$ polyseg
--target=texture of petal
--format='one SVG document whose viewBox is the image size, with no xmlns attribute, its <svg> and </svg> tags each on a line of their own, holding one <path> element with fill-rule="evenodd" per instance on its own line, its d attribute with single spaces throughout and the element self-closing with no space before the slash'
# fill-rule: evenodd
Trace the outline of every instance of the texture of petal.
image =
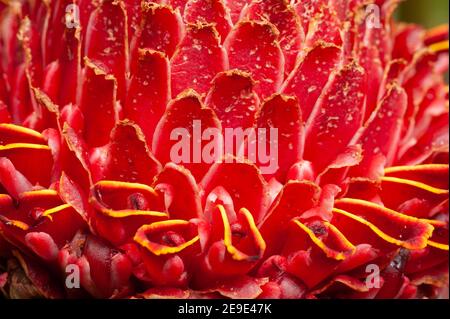
<svg viewBox="0 0 450 319">
<path fill-rule="evenodd" d="M 270 22 L 244 21 L 237 24 L 228 37 L 224 44 L 228 53 L 230 68 L 237 68 L 250 73 L 256 82 L 255 90 L 261 98 L 267 97 L 278 90 L 282 83 L 284 73 L 285 65 L 284 57 L 279 42 L 279 32 Z"/>
</svg>

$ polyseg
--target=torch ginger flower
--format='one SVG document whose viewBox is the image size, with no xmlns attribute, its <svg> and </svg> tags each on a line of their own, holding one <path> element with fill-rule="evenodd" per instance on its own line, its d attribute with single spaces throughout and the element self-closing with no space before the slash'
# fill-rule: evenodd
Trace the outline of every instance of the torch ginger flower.
<svg viewBox="0 0 450 319">
<path fill-rule="evenodd" d="M 186 1 L 90 0 L 33 1 L 3 0 L 0 4 L 0 249 L 0 289 L 6 297 L 87 298 L 416 298 L 439 296 L 448 285 L 448 90 L 443 76 L 448 66 L 447 26 L 425 31 L 420 26 L 393 22 L 396 0 L 374 0 L 380 15 L 368 17 L 368 0 L 190 0 Z M 195 149 L 194 122 L 201 121 L 201 133 L 211 128 L 225 134 L 226 129 L 277 129 L 277 169 L 263 173 L 261 159 L 249 160 L 249 140 L 242 140 L 238 148 L 219 154 L 221 159 L 210 164 L 202 160 L 176 164 L 170 155 L 176 143 L 170 136 L 175 129 L 184 128 Z M 68 269 L 77 269 L 81 285 L 78 289 L 68 286 Z M 208 143 L 202 139 L 198 148 L 204 150 Z"/>
</svg>

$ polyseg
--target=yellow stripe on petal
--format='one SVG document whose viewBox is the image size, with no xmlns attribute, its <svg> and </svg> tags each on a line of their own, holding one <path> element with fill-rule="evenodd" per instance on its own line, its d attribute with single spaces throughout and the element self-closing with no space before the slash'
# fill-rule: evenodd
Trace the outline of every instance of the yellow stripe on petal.
<svg viewBox="0 0 450 319">
<path fill-rule="evenodd" d="M 8 226 L 12 226 L 20 229 L 25 231 L 29 229 L 30 226 L 27 224 L 21 221 L 17 220 L 12 220 L 7 218 L 0 215 L 0 221 L 4 223 L 4 224 Z"/>
<path fill-rule="evenodd" d="M 119 181 L 114 181 L 105 180 L 97 182 L 94 186 L 94 187 L 98 187 L 98 186 L 102 187 L 115 188 L 125 188 L 130 189 L 143 190 L 149 192 L 154 195 L 157 195 L 157 192 L 151 187 L 147 185 L 138 183 L 123 182 Z"/>
<path fill-rule="evenodd" d="M 444 227 L 448 224 L 446 222 L 438 220 L 424 219 L 423 218 L 419 220 L 426 222 L 435 227 Z"/>
<path fill-rule="evenodd" d="M 15 220 L 11 220 L 10 223 L 13 226 L 19 228 L 23 230 L 27 230 L 29 229 L 29 225 L 23 222 Z"/>
<path fill-rule="evenodd" d="M 38 144 L 24 143 L 13 143 L 5 145 L 0 145 L 0 151 L 4 150 L 21 149 L 33 149 L 50 150 L 49 146 L 45 145 Z"/>
<path fill-rule="evenodd" d="M 442 189 L 431 186 L 424 183 L 395 177 L 388 177 L 386 176 L 382 178 L 382 181 L 387 182 L 396 183 L 400 184 L 407 185 L 427 191 L 434 194 L 440 195 L 444 195 L 449 193 L 449 191 L 445 189 Z"/>
<path fill-rule="evenodd" d="M 389 235 L 384 232 L 374 224 L 359 216 L 353 214 L 341 209 L 337 208 L 333 208 L 333 213 L 341 214 L 358 222 L 370 228 L 374 233 L 387 242 L 408 249 L 421 249 L 426 247 L 426 241 L 419 247 L 408 242 L 397 239 Z M 400 216 L 406 220 L 420 221 L 419 219 L 398 213 L 393 211 L 390 212 Z M 425 234 L 426 238 L 430 238 L 434 228 L 432 225 L 428 224 L 429 226 L 428 232 Z M 377 206 L 376 204 L 372 206 Z M 389 211 L 391 210 L 385 209 Z"/>
<path fill-rule="evenodd" d="M 42 216 L 45 217 L 50 218 L 48 219 L 52 220 L 52 215 L 53 215 L 59 212 L 71 207 L 69 204 L 62 204 L 62 205 L 46 210 L 42 213 Z"/>
<path fill-rule="evenodd" d="M 439 52 L 448 51 L 449 49 L 449 42 L 450 41 L 446 40 L 444 41 L 443 41 L 431 44 L 428 48 L 433 52 L 435 53 Z"/>
<path fill-rule="evenodd" d="M 337 227 L 328 222 L 324 222 L 324 224 L 336 234 L 339 238 L 342 244 L 350 250 L 355 250 L 356 248 L 345 236 Z"/>
<path fill-rule="evenodd" d="M 314 244 L 318 247 L 325 253 L 328 258 L 331 258 L 339 261 L 347 259 L 346 258 L 346 256 L 344 252 L 339 252 L 330 248 L 320 239 L 316 236 L 312 230 L 298 220 L 294 218 L 293 223 L 296 225 L 308 235 Z"/>
<path fill-rule="evenodd" d="M 255 223 L 253 216 L 246 208 L 242 208 L 241 211 L 243 213 L 247 220 L 249 225 L 250 231 L 251 229 L 252 234 L 254 234 L 256 243 L 259 248 L 260 246 L 261 252 L 262 250 L 261 256 L 263 255 L 266 248 L 266 243 Z"/>
<path fill-rule="evenodd" d="M 217 209 L 218 208 L 221 215 L 221 217 L 224 229 L 224 245 L 225 245 L 228 252 L 232 257 L 233 259 L 239 261 L 247 259 L 247 255 L 241 252 L 233 246 L 232 241 L 232 234 L 231 229 L 227 215 L 225 209 L 222 205 L 217 205 Z"/>
<path fill-rule="evenodd" d="M 429 170 L 447 170 L 449 169 L 449 165 L 445 164 L 426 164 L 422 165 L 415 165 L 401 166 L 389 167 L 384 170 L 385 174 L 388 174 L 400 172 L 411 172 Z"/>
<path fill-rule="evenodd" d="M 222 205 L 216 205 L 219 210 L 224 228 L 224 237 L 223 241 L 228 253 L 230 254 L 232 259 L 238 261 L 244 261 L 249 259 L 249 255 L 241 251 L 233 245 L 232 238 L 232 233 L 229 221 L 225 209 Z M 265 242 L 258 229 L 255 223 L 252 215 L 247 209 L 243 208 L 240 211 L 246 219 L 251 232 L 254 237 L 256 245 L 258 249 L 258 257 L 263 256 L 266 246 Z"/>
<path fill-rule="evenodd" d="M 24 197 L 38 195 L 50 195 L 54 196 L 58 195 L 57 191 L 56 190 L 48 189 L 43 189 L 41 190 L 37 190 L 27 191 L 20 194 L 20 197 Z"/>
<path fill-rule="evenodd" d="M 428 243 L 429 246 L 442 250 L 448 251 L 449 249 L 449 245 L 445 244 L 439 243 L 432 241 L 429 240 Z"/>
<path fill-rule="evenodd" d="M 7 201 L 12 200 L 10 196 L 7 194 L 0 194 L 0 200 L 6 200 L 4 201 L 9 200 Z"/>
<path fill-rule="evenodd" d="M 134 237 L 134 241 L 154 254 L 158 256 L 163 255 L 180 253 L 183 250 L 199 241 L 199 237 L 198 235 L 189 240 L 182 244 L 174 247 L 170 246 L 153 243 L 148 239 L 147 234 L 149 232 L 159 230 L 160 228 L 164 228 L 174 226 L 188 226 L 190 223 L 184 220 L 168 220 L 166 221 L 156 222 L 149 225 L 145 225 L 140 227 L 137 231 Z"/>
<path fill-rule="evenodd" d="M 396 217 L 403 220 L 413 222 L 418 222 L 422 221 L 421 219 L 411 216 L 403 214 L 383 206 L 374 203 L 369 201 L 359 199 L 351 198 L 341 198 L 343 199 L 338 199 L 334 202 L 337 204 L 342 203 L 346 204 L 345 203 L 357 205 L 368 206 L 368 207 L 381 210 L 388 214 Z"/>
<path fill-rule="evenodd" d="M 118 210 L 106 209 L 104 208 L 100 210 L 103 214 L 109 217 L 116 218 L 123 218 L 135 216 L 143 216 L 162 217 L 168 217 L 167 213 L 155 211 L 135 210 L 128 209 L 124 210 Z"/>
<path fill-rule="evenodd" d="M 101 204 L 96 197 L 90 197 L 89 202 L 95 207 L 97 211 L 101 212 L 103 215 L 114 218 L 123 218 L 135 216 L 147 216 L 167 218 L 168 214 L 164 212 L 155 211 L 147 210 L 125 209 L 117 210 L 106 208 L 102 202 Z M 126 189 L 139 190 L 144 191 L 153 195 L 158 196 L 157 192 L 151 187 L 145 184 L 115 181 L 104 180 L 96 183 L 93 187 L 93 189 L 119 189 L 117 190 Z"/>
<path fill-rule="evenodd" d="M 0 126 L 0 128 L 5 128 L 5 129 L 14 131 L 28 135 L 32 136 L 36 138 L 42 139 L 44 142 L 45 140 L 44 136 L 40 133 L 32 129 L 27 128 L 22 126 L 17 125 L 8 123 L 1 123 Z"/>
</svg>

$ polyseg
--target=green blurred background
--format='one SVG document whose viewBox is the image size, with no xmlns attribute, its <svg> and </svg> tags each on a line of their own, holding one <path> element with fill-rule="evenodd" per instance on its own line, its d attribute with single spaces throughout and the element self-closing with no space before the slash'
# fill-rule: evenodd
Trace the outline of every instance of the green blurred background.
<svg viewBox="0 0 450 319">
<path fill-rule="evenodd" d="M 449 23 L 449 0 L 407 0 L 400 4 L 398 12 L 398 19 L 402 21 L 419 23 L 427 28 L 429 28 L 445 23 Z"/>
<path fill-rule="evenodd" d="M 449 24 L 449 0 L 407 0 L 401 3 L 396 13 L 398 21 L 413 22 L 422 25 L 428 29 L 445 23 Z M 445 75 L 446 83 L 449 83 L 450 76 L 448 71 Z"/>
</svg>

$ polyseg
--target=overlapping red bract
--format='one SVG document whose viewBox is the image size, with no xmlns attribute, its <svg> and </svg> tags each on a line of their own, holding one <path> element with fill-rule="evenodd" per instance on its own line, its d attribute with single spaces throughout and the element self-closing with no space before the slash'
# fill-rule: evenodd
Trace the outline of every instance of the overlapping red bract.
<svg viewBox="0 0 450 319">
<path fill-rule="evenodd" d="M 365 1 L 312 0 L 308 1 L 266 0 L 190 0 L 186 1 L 92 0 L 35 1 L 17 0 L 0 4 L 0 69 L 0 288 L 9 297 L 77 298 L 81 297 L 112 298 L 403 298 L 437 297 L 448 284 L 448 88 L 442 80 L 448 65 L 448 30 L 446 26 L 427 31 L 418 26 L 392 22 L 396 0 L 376 0 L 381 10 L 381 28 L 369 28 L 365 21 Z M 184 127 L 191 133 L 194 119 L 201 121 L 203 131 L 212 127 L 224 132 L 226 128 L 277 128 L 279 132 L 278 171 L 263 176 L 257 163 L 223 153 L 224 163 L 194 163 L 179 165 L 171 162 L 171 130 Z M 79 266 L 81 289 L 70 289 L 64 286 L 67 265 Z M 66 7 L 72 3 L 79 7 L 80 27 L 66 28 Z M 366 286 L 367 266 L 374 264 L 380 268 L 380 287 Z M 29 288 L 17 287 L 10 278 L 20 275 Z"/>
</svg>

